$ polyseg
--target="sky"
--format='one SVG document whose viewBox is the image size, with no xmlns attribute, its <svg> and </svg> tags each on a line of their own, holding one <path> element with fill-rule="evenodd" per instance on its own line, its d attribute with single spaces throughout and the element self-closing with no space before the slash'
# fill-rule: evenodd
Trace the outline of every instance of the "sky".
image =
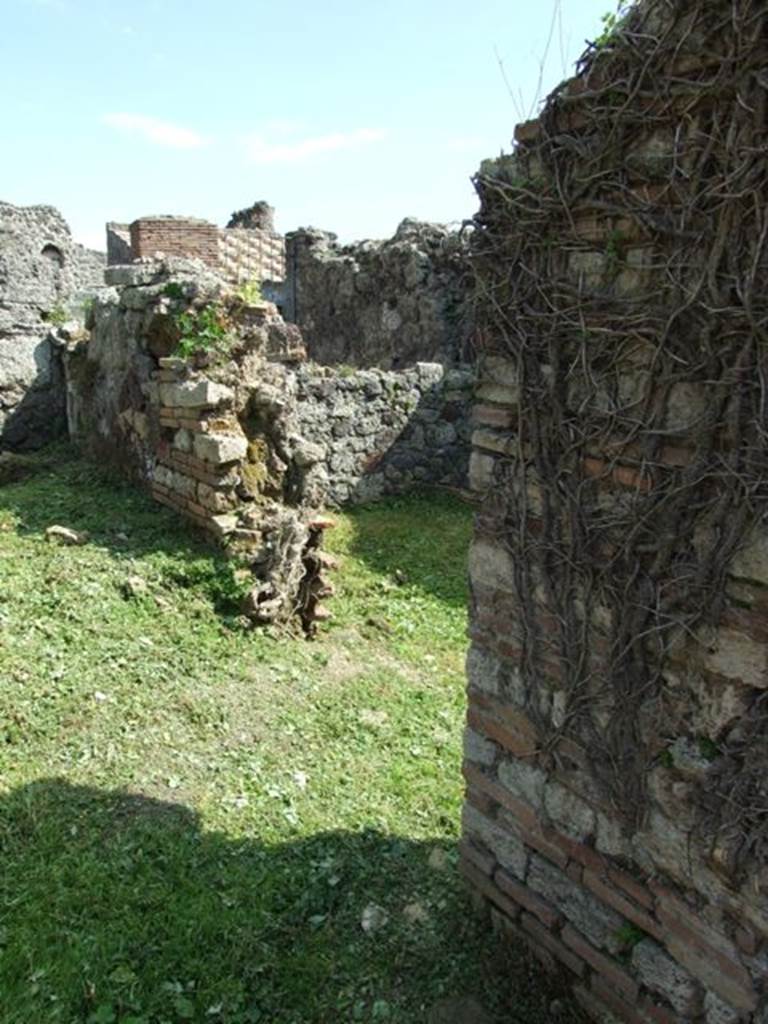
<svg viewBox="0 0 768 1024">
<path fill-rule="evenodd" d="M 50 204 L 62 211 L 78 241 L 103 250 L 105 221 L 129 221 L 148 214 L 187 214 L 225 224 L 232 212 L 263 198 L 276 208 L 276 228 L 282 232 L 309 225 L 337 232 L 341 240 L 390 237 L 404 216 L 450 223 L 471 217 L 478 206 L 470 179 L 483 158 L 510 151 L 514 124 L 536 114 L 537 103 L 568 75 L 588 40 L 600 34 L 600 16 L 612 7 L 612 0 L 293 0 L 60 0 L 0 0 L 4 23 L 0 43 L 0 105 L 3 129 L 0 144 L 0 199 L 19 205 Z"/>
</svg>

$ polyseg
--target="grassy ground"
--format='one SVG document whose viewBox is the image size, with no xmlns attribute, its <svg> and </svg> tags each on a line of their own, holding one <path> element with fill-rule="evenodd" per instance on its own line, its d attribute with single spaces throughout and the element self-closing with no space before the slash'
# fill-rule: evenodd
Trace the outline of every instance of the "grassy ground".
<svg viewBox="0 0 768 1024">
<path fill-rule="evenodd" d="M 38 457 L 33 475 L 0 488 L 0 1024 L 174 1024 L 189 1021 L 223 1024 L 446 1020 L 434 1008 L 442 1000 L 475 995 L 496 1021 L 548 1021 L 552 992 L 537 987 L 529 962 L 519 953 L 501 960 L 495 943 L 471 914 L 454 868 L 460 801 L 460 728 L 463 715 L 464 559 L 470 526 L 468 509 L 444 496 L 412 498 L 341 516 L 331 544 L 341 557 L 333 622 L 315 642 L 245 631 L 237 618 L 238 582 L 231 568 L 166 511 L 60 449 Z M 90 532 L 88 544 L 67 548 L 45 541 L 44 529 L 54 523 Z"/>
</svg>

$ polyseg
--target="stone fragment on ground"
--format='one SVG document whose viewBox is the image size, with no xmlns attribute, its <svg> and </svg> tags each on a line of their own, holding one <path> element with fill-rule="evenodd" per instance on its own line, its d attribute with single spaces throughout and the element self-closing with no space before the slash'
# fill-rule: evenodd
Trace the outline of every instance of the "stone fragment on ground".
<svg viewBox="0 0 768 1024">
<path fill-rule="evenodd" d="M 45 533 L 47 541 L 64 545 L 83 545 L 88 541 L 89 537 L 88 532 L 79 532 L 73 529 L 59 525 L 54 524 L 46 529 Z"/>
</svg>

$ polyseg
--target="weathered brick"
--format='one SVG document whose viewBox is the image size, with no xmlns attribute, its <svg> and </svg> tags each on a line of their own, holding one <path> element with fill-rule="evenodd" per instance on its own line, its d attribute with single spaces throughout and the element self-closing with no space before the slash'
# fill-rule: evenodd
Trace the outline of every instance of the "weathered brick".
<svg viewBox="0 0 768 1024">
<path fill-rule="evenodd" d="M 648 913 L 634 904 L 611 885 L 606 883 L 599 875 L 590 870 L 584 870 L 584 884 L 603 902 L 611 906 L 643 931 L 658 938 L 662 936 L 662 929 L 659 923 Z"/>
<path fill-rule="evenodd" d="M 550 832 L 552 840 L 562 851 L 566 857 L 577 861 L 585 867 L 590 869 L 597 873 L 604 871 L 606 863 L 604 856 L 589 844 L 576 841 L 552 828 Z"/>
<path fill-rule="evenodd" d="M 546 928 L 553 929 L 563 920 L 561 914 L 524 885 L 517 881 L 502 870 L 497 870 L 494 875 L 494 880 L 500 889 L 508 896 L 525 909 L 536 916 Z"/>
<path fill-rule="evenodd" d="M 647 1019 L 633 1006 L 622 998 L 619 993 L 603 980 L 600 975 L 595 974 L 590 978 L 592 995 L 602 1003 L 625 1024 L 647 1024 Z"/>
<path fill-rule="evenodd" d="M 542 127 L 539 119 L 533 119 L 517 124 L 514 131 L 514 137 L 516 142 L 521 143 L 531 142 L 536 140 L 542 135 Z"/>
<path fill-rule="evenodd" d="M 740 951 L 748 956 L 754 956 L 757 951 L 758 945 L 758 940 L 754 932 L 749 927 L 738 927 L 734 933 L 734 940 L 736 945 Z"/>
<path fill-rule="evenodd" d="M 583 887 L 574 883 L 565 873 L 536 855 L 532 855 L 526 880 L 529 887 L 541 895 L 561 911 L 571 924 L 598 948 L 607 946 L 623 924 L 623 919 L 609 907 L 599 902 Z"/>
<path fill-rule="evenodd" d="M 486 694 L 475 694 L 471 702 L 470 710 L 482 713 L 485 718 L 491 720 L 500 728 L 510 735 L 509 742 L 520 748 L 526 752 L 515 756 L 527 757 L 536 750 L 539 739 L 538 730 L 527 714 L 516 707 L 500 701 Z"/>
<path fill-rule="evenodd" d="M 465 804 L 462 813 L 462 822 L 465 833 L 471 838 L 476 837 L 488 851 L 494 855 L 500 864 L 518 877 L 524 877 L 528 859 L 528 853 L 518 833 L 486 815 L 470 804 Z"/>
<path fill-rule="evenodd" d="M 583 881 L 583 867 L 575 861 L 571 861 L 567 864 L 566 873 L 571 880 L 577 884 L 581 885 Z"/>
<path fill-rule="evenodd" d="M 583 985 L 576 985 L 573 989 L 574 996 L 581 1007 L 597 1024 L 606 1024 L 606 1014 L 609 1013 L 608 1008 L 598 999 Z"/>
<path fill-rule="evenodd" d="M 467 711 L 467 721 L 471 728 L 479 734 L 492 740 L 507 752 L 517 757 L 529 756 L 536 752 L 536 746 L 531 740 L 503 722 L 489 714 L 483 713 L 472 703 Z"/>
<path fill-rule="evenodd" d="M 459 843 L 458 847 L 460 856 L 469 861 L 479 870 L 485 875 L 491 876 L 496 866 L 496 857 L 484 847 L 482 847 L 475 842 L 463 837 Z"/>
<path fill-rule="evenodd" d="M 666 1007 L 656 1003 L 647 998 L 643 998 L 638 1005 L 641 1012 L 652 1024 L 684 1024 L 683 1018 L 674 1013 Z"/>
<path fill-rule="evenodd" d="M 459 870 L 475 889 L 481 893 L 511 919 L 517 917 L 520 911 L 518 905 L 503 895 L 488 877 L 481 872 L 473 863 L 465 859 L 459 859 Z"/>
<path fill-rule="evenodd" d="M 685 939 L 677 935 L 668 938 L 666 944 L 669 952 L 697 978 L 725 1001 L 741 1011 L 749 1013 L 756 1009 L 758 1000 L 753 984 L 744 968 L 735 964 L 712 949 L 704 950 L 691 932 Z"/>
<path fill-rule="evenodd" d="M 606 982 L 615 987 L 631 1000 L 636 1000 L 639 994 L 639 987 L 636 981 L 614 960 L 598 951 L 574 928 L 570 925 L 566 925 L 562 931 L 562 939 L 580 958 L 589 964 L 602 975 Z"/>
<path fill-rule="evenodd" d="M 498 405 L 486 404 L 477 404 L 473 407 L 472 414 L 472 418 L 475 423 L 500 428 L 509 428 L 514 424 L 516 417 L 516 413 L 510 408 Z"/>
<path fill-rule="evenodd" d="M 572 951 L 567 948 L 531 914 L 524 912 L 521 917 L 521 923 L 526 932 L 537 942 L 550 952 L 561 962 L 580 978 L 584 977 L 585 971 L 585 965 Z"/>
<path fill-rule="evenodd" d="M 625 892 L 636 902 L 648 909 L 652 909 L 654 905 L 654 897 L 648 888 L 628 874 L 609 864 L 607 868 L 608 880 L 614 885 Z"/>
<path fill-rule="evenodd" d="M 495 807 L 497 806 L 496 802 L 485 793 L 479 791 L 471 787 L 467 787 L 465 794 L 466 802 L 470 804 L 474 807 L 482 814 L 488 816 L 492 815 Z"/>
<path fill-rule="evenodd" d="M 568 861 L 568 857 L 561 847 L 553 840 L 554 834 L 552 830 L 546 829 L 537 821 L 530 828 L 518 821 L 518 831 L 524 843 L 536 850 L 561 870 L 565 869 Z"/>
</svg>

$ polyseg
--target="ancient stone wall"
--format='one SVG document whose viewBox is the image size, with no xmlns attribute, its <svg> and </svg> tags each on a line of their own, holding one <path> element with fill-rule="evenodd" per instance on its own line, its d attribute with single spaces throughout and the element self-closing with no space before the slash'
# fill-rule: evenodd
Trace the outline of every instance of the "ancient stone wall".
<svg viewBox="0 0 768 1024">
<path fill-rule="evenodd" d="M 447 369 L 438 364 L 420 363 L 402 372 L 373 369 L 339 373 L 336 369 L 309 364 L 296 369 L 297 422 L 301 433 L 315 444 L 326 482 L 324 500 L 333 505 L 353 504 L 377 499 L 385 495 L 408 492 L 419 486 L 436 484 L 461 488 L 467 485 L 470 425 L 469 414 L 474 375 L 470 367 Z"/>
<path fill-rule="evenodd" d="M 50 337 L 51 323 L 82 314 L 83 303 L 103 288 L 104 256 L 74 243 L 68 226 L 57 210 L 47 206 L 19 207 L 0 202 L 0 445 L 20 448 L 38 446 L 62 433 L 66 428 L 64 388 L 60 356 Z"/>
<path fill-rule="evenodd" d="M 199 261 L 170 258 L 109 268 L 106 277 L 112 288 L 96 302 L 89 317 L 90 337 L 65 346 L 70 434 L 90 455 L 118 466 L 149 489 L 157 501 L 171 507 L 220 540 L 234 555 L 246 555 L 258 577 L 248 615 L 261 622 L 289 617 L 299 606 L 306 626 L 322 614 L 317 605 L 325 590 L 317 583 L 308 598 L 301 574 L 307 563 L 306 545 L 315 550 L 312 528 L 320 506 L 367 501 L 427 484 L 465 486 L 468 461 L 468 414 L 473 378 L 471 370 L 420 364 L 407 371 L 338 371 L 308 363 L 298 327 L 285 323 L 270 303 L 247 305 Z M 214 309 L 228 326 L 226 346 L 207 357 L 202 351 L 183 359 L 175 354 L 188 311 Z"/>
<path fill-rule="evenodd" d="M 469 367 L 446 370 L 438 364 L 418 364 L 407 371 L 341 371 L 304 362 L 305 353 L 300 333 L 294 325 L 287 325 L 273 311 L 263 324 L 268 336 L 263 345 L 269 364 L 264 370 L 271 388 L 278 391 L 282 418 L 297 454 L 288 476 L 298 477 L 310 467 L 312 503 L 338 505 L 372 500 L 386 494 L 401 493 L 423 484 L 466 485 L 469 450 L 469 411 L 474 375 Z M 197 303 L 218 301 L 225 293 L 223 282 L 191 262 L 172 258 L 164 263 L 109 268 L 106 279 L 117 287 L 94 307 L 92 341 L 78 349 L 80 362 L 70 360 L 70 418 L 72 435 L 88 439 L 89 446 L 107 445 L 110 460 L 118 459 L 140 478 L 156 454 L 143 451 L 130 430 L 126 436 L 121 423 L 145 422 L 147 395 L 154 395 L 149 383 L 159 369 L 155 361 L 172 353 L 168 322 L 174 307 L 169 294 L 184 274 L 192 275 L 183 288 L 192 289 Z M 161 426 L 189 428 L 178 408 L 161 401 L 154 415 Z M 246 395 L 259 392 L 265 382 L 248 377 L 239 384 L 240 403 L 247 403 Z M 178 361 L 162 366 L 162 382 L 184 368 Z M 240 311 L 238 333 L 248 338 L 248 314 Z M 242 360 L 238 356 L 229 371 L 236 374 Z M 179 443 L 188 443 L 182 432 Z"/>
<path fill-rule="evenodd" d="M 369 241 L 339 247 L 333 234 L 308 228 L 286 235 L 287 261 L 284 307 L 286 317 L 300 326 L 311 358 L 319 363 L 401 369 L 421 361 L 453 365 L 470 360 L 471 317 L 468 304 L 467 245 L 463 235 L 446 227 L 405 219 L 392 239 L 382 242 Z"/>
<path fill-rule="evenodd" d="M 134 257 L 131 246 L 130 224 L 123 224 L 115 222 L 107 222 L 106 227 L 107 262 L 108 266 L 131 263 Z"/>
<path fill-rule="evenodd" d="M 107 282 L 115 287 L 96 302 L 89 317 L 90 337 L 68 347 L 66 358 L 68 416 L 71 436 L 87 453 L 120 468 L 149 489 L 156 500 L 170 507 L 212 535 L 253 574 L 253 583 L 242 611 L 258 624 L 299 619 L 307 631 L 324 613 L 319 601 L 330 589 L 323 583 L 320 538 L 325 522 L 315 514 L 323 493 L 317 486 L 314 452 L 294 431 L 288 365 L 305 355 L 297 329 L 284 323 L 270 304 L 245 306 L 224 293 L 222 280 L 205 270 L 203 262 L 172 258 L 108 269 Z M 236 331 L 230 352 L 217 358 L 200 350 L 193 359 L 170 355 L 181 337 L 177 316 L 213 305 Z"/>
<path fill-rule="evenodd" d="M 598 1021 L 729 1023 L 768 1020 L 768 822 L 765 777 L 768 749 L 767 517 L 768 185 L 762 150 L 766 140 L 765 9 L 757 2 L 646 2 L 634 8 L 619 29 L 585 60 L 579 76 L 555 91 L 538 120 L 518 127 L 514 155 L 484 165 L 477 181 L 481 202 L 473 253 L 482 294 L 494 296 L 478 312 L 482 344 L 471 467 L 471 483 L 482 499 L 470 557 L 472 642 L 468 663 L 463 870 L 502 932 L 525 940 L 545 965 L 564 969 L 582 1006 Z"/>
</svg>

